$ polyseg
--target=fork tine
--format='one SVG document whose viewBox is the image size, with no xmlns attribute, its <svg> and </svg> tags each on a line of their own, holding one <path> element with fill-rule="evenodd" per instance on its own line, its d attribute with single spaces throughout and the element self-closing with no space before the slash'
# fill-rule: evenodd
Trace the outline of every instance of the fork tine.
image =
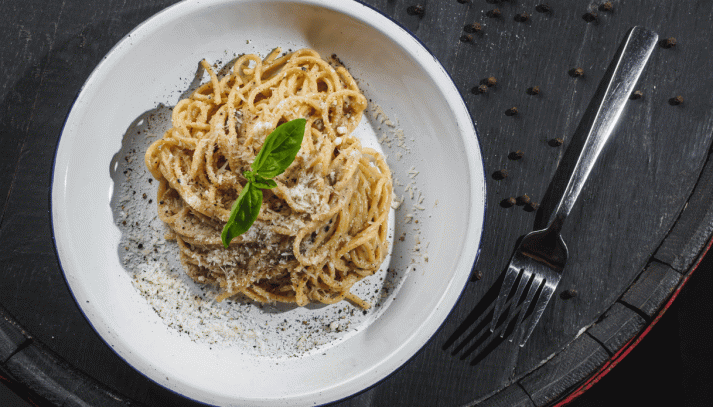
<svg viewBox="0 0 713 407">
<path fill-rule="evenodd" d="M 513 333 L 508 341 L 512 342 L 515 335 L 520 332 L 520 327 L 522 323 L 524 317 L 533 299 L 544 279 L 543 276 L 536 272 L 535 271 L 533 281 L 526 295 L 526 297 L 522 304 L 520 311 L 518 314 L 517 321 L 514 326 Z"/>
<path fill-rule="evenodd" d="M 502 284 L 501 288 L 494 307 L 493 316 L 490 327 L 490 331 L 494 332 L 498 321 L 500 318 L 502 313 L 503 307 L 519 273 L 520 273 L 520 269 L 514 266 L 511 261 Z"/>
<path fill-rule="evenodd" d="M 511 305 L 509 308 L 507 317 L 500 335 L 501 338 L 504 337 L 507 327 L 514 316 L 516 311 L 517 305 L 523 293 L 525 288 L 532 277 L 532 273 L 529 268 L 525 267 L 522 271 L 522 276 L 518 285 L 517 290 L 512 300 Z M 513 332 L 517 332 L 517 325 L 516 325 Z"/>
<path fill-rule="evenodd" d="M 503 307 L 514 284 L 520 272 L 520 269 L 514 266 L 511 261 L 509 265 L 493 309 L 493 317 L 491 322 L 490 331 L 494 332 L 498 321 L 502 315 Z"/>
<path fill-rule="evenodd" d="M 559 276 L 547 278 L 544 282 L 542 291 L 539 296 L 534 310 L 526 329 L 523 329 L 523 333 L 519 345 L 521 348 L 529 338 L 543 313 L 559 282 Z"/>
</svg>

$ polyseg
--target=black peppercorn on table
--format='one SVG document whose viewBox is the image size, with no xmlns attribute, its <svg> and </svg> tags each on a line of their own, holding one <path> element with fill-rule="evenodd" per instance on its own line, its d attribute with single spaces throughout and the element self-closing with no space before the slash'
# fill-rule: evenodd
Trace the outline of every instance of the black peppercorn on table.
<svg viewBox="0 0 713 407">
<path fill-rule="evenodd" d="M 415 34 L 450 73 L 478 127 L 488 180 L 487 215 L 481 255 L 460 301 L 433 339 L 402 368 L 372 388 L 337 404 L 345 406 L 537 406 L 566 404 L 596 383 L 642 339 L 676 297 L 710 247 L 713 234 L 713 99 L 713 56 L 710 52 L 713 3 L 705 0 L 658 2 L 625 0 L 605 2 L 559 0 L 539 1 L 433 0 L 427 1 L 365 0 L 370 5 Z M 54 151 L 65 119 L 84 81 L 113 45 L 143 21 L 174 2 L 158 0 L 40 2 L 11 0 L 0 3 L 0 101 L 0 265 L 0 382 L 10 385 L 32 403 L 68 406 L 192 406 L 198 404 L 153 383 L 125 363 L 94 332 L 75 304 L 62 276 L 50 236 L 49 189 Z M 561 187 L 564 169 L 571 165 L 601 81 L 627 30 L 637 24 L 658 32 L 661 40 L 642 76 L 614 136 L 562 232 L 571 252 L 567 271 L 533 335 L 523 348 L 491 335 L 483 323 L 517 239 L 543 222 Z"/>
</svg>

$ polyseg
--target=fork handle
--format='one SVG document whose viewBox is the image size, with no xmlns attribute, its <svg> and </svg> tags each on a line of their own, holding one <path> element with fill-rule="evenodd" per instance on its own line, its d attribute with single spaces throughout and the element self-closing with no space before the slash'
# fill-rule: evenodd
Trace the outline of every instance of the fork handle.
<svg viewBox="0 0 713 407">
<path fill-rule="evenodd" d="M 550 220 L 548 231 L 559 233 L 566 217 L 568 216 L 605 144 L 612 134 L 615 126 L 656 44 L 658 37 L 656 33 L 641 27 L 633 27 L 629 33 L 606 90 L 598 109 L 579 157 L 571 175 L 564 193 Z"/>
</svg>

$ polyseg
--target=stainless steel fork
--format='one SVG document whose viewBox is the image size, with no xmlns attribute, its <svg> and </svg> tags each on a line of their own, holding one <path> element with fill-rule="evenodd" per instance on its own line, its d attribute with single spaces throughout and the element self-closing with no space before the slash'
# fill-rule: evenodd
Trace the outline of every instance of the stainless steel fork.
<svg viewBox="0 0 713 407">
<path fill-rule="evenodd" d="M 559 282 L 568 257 L 567 247 L 560 235 L 561 228 L 571 210 L 604 146 L 609 138 L 658 39 L 658 34 L 641 27 L 634 27 L 629 32 L 582 149 L 562 197 L 548 224 L 547 229 L 530 232 L 522 240 L 510 262 L 498 297 L 495 302 L 493 318 L 489 328 L 493 333 L 502 315 L 504 306 L 508 298 L 512 298 L 507 317 L 502 327 L 501 336 L 505 334 L 506 329 L 516 314 L 517 318 L 510 341 L 519 334 L 519 345 L 524 346 L 543 313 Z M 535 305 L 527 325 L 523 325 L 523 318 L 534 300 Z M 509 296 L 519 275 L 519 281 L 514 296 Z M 520 306 L 517 305 L 526 289 L 525 297 Z"/>
</svg>

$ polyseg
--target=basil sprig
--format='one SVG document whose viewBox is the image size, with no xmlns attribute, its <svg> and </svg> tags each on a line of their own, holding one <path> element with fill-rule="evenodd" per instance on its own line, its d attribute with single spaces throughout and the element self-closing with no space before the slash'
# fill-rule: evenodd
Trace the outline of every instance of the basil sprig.
<svg viewBox="0 0 713 407">
<path fill-rule="evenodd" d="M 243 173 L 248 182 L 233 205 L 229 219 L 222 231 L 221 238 L 223 244 L 226 249 L 232 239 L 246 232 L 256 220 L 261 207 L 263 195 L 261 189 L 270 189 L 277 186 L 273 178 L 283 173 L 294 160 L 300 148 L 304 135 L 306 119 L 295 119 L 279 126 L 268 136 L 252 164 L 250 170 Z"/>
</svg>

